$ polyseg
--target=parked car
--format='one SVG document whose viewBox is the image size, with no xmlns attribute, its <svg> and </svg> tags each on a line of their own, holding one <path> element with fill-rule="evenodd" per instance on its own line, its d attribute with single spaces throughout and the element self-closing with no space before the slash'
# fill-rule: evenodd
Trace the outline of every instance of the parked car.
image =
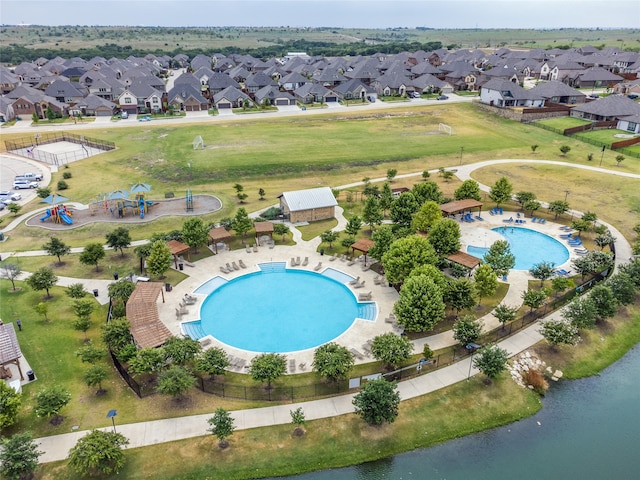
<svg viewBox="0 0 640 480">
<path fill-rule="evenodd" d="M 448 100 L 449 97 L 446 95 L 441 95 L 437 97 L 437 100 Z"/>
<path fill-rule="evenodd" d="M 591 93 L 593 94 L 588 95 L 588 98 L 596 99 L 599 98 L 599 94 Z"/>
<path fill-rule="evenodd" d="M 127 119 L 128 117 L 128 112 L 126 111 L 122 111 L 120 115 L 120 118 L 123 119 Z"/>
<path fill-rule="evenodd" d="M 43 175 L 40 173 L 25 173 L 15 178 L 15 180 L 22 179 L 24 179 L 32 181 L 40 181 L 43 179 Z"/>
<path fill-rule="evenodd" d="M 139 122 L 147 121 L 151 121 L 151 117 L 147 115 L 139 118 L 138 119 Z"/>
<path fill-rule="evenodd" d="M 628 97 L 630 99 L 635 100 L 639 98 L 640 96 L 640 95 L 636 94 L 629 94 Z"/>
<path fill-rule="evenodd" d="M 22 197 L 20 193 L 15 193 L 10 191 L 6 191 L 4 192 L 0 192 L 0 202 L 1 202 L 6 205 L 13 203 L 22 199 Z"/>
<path fill-rule="evenodd" d="M 39 185 L 38 182 L 26 180 L 15 180 L 12 188 L 17 190 L 22 189 L 31 189 L 38 188 Z"/>
</svg>

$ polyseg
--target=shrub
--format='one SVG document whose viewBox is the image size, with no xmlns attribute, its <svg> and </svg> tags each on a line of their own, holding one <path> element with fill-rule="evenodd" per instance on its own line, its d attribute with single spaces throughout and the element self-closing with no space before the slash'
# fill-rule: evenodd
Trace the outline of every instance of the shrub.
<svg viewBox="0 0 640 480">
<path fill-rule="evenodd" d="M 63 180 L 61 180 L 57 182 L 57 190 L 64 190 L 68 189 L 68 184 Z"/>
<path fill-rule="evenodd" d="M 72 178 L 72 173 L 68 171 L 64 171 L 66 172 L 63 172 L 63 179 L 68 179 Z"/>
<path fill-rule="evenodd" d="M 533 387 L 533 390 L 540 395 L 544 395 L 549 386 L 547 381 L 542 374 L 542 373 L 537 370 L 531 368 L 526 371 L 521 372 L 522 378 L 525 385 Z"/>
</svg>

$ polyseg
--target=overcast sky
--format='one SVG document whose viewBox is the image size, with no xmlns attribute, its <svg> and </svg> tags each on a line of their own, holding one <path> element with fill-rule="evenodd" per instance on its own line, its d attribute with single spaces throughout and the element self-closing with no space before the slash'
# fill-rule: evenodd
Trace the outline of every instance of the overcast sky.
<svg viewBox="0 0 640 480">
<path fill-rule="evenodd" d="M 393 0 L 382 1 L 352 0 L 241 0 L 225 1 L 191 0 L 0 0 L 0 17 L 2 24 L 81 25 L 207 26 L 243 26 L 342 27 L 377 28 L 398 27 L 465 28 L 555 28 L 568 27 L 633 28 L 640 27 L 640 2 L 636 0 L 499 0 L 490 1 L 470 0 Z"/>
</svg>

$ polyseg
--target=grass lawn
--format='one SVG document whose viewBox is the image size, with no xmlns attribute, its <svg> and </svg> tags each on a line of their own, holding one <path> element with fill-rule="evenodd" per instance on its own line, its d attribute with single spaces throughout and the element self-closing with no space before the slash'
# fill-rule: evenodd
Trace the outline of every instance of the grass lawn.
<svg viewBox="0 0 640 480">
<path fill-rule="evenodd" d="M 307 225 L 297 227 L 300 232 L 301 232 L 303 240 L 308 241 L 318 236 L 322 233 L 335 227 L 338 223 L 336 219 L 332 217 L 332 219 L 321 220 L 319 221 L 311 222 Z"/>
<path fill-rule="evenodd" d="M 537 121 L 536 123 L 547 125 L 547 126 L 563 130 L 569 128 L 584 125 L 591 123 L 589 121 L 577 118 L 571 117 L 558 117 Z"/>
<path fill-rule="evenodd" d="M 627 131 L 615 129 L 600 129 L 598 130 L 588 131 L 573 135 L 579 139 L 585 139 L 585 141 L 592 140 L 604 143 L 609 146 L 613 143 L 630 138 L 626 136 L 631 134 Z M 618 154 L 615 152 L 608 152 L 615 157 Z M 616 135 L 626 135 L 623 137 L 616 137 Z"/>
</svg>

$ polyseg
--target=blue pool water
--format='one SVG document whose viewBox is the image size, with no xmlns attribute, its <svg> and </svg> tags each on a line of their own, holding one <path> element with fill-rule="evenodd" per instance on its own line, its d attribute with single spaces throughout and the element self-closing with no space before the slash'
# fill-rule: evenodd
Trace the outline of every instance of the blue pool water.
<svg viewBox="0 0 640 480">
<path fill-rule="evenodd" d="M 511 251 L 515 257 L 516 261 L 514 269 L 519 270 L 529 270 L 535 265 L 541 262 L 552 262 L 556 267 L 566 262 L 570 257 L 568 249 L 559 241 L 547 235 L 526 228 L 516 227 L 498 227 L 491 230 L 498 233 L 509 242 Z M 472 246 L 468 246 L 466 252 L 481 259 L 489 249 L 487 248 Z"/>
<path fill-rule="evenodd" d="M 378 311 L 374 302 L 358 303 L 355 297 L 345 284 L 328 276 L 312 272 L 274 267 L 269 264 L 260 264 L 261 271 L 241 276 L 226 283 L 219 283 L 202 304 L 200 321 L 183 323 L 184 332 L 196 338 L 209 334 L 225 344 L 248 351 L 281 353 L 313 348 L 335 339 L 343 333 L 359 318 L 375 320 Z"/>
</svg>

